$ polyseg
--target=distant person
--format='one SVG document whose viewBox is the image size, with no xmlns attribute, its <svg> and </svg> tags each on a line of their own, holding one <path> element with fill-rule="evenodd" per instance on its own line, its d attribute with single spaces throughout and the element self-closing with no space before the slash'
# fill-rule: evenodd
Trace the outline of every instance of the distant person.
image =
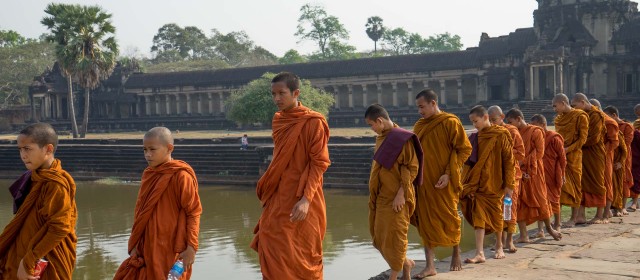
<svg viewBox="0 0 640 280">
<path fill-rule="evenodd" d="M 423 180 L 421 186 L 416 189 L 416 210 L 412 219 L 412 224 L 416 227 L 421 238 L 425 253 L 426 265 L 424 269 L 414 277 L 421 278 L 437 274 L 434 261 L 436 247 L 453 247 L 450 271 L 458 271 L 462 269 L 461 253 L 459 247 L 461 235 L 461 220 L 458 210 L 459 195 L 462 189 L 460 171 L 464 163 L 471 153 L 472 149 L 463 126 L 457 116 L 441 111 L 438 104 L 438 96 L 433 89 L 424 89 L 416 95 L 415 103 L 421 118 L 415 123 L 413 131 L 418 137 L 424 152 L 423 161 L 426 167 L 423 171 Z"/>
<path fill-rule="evenodd" d="M 365 113 L 365 121 L 377 135 L 374 155 L 369 182 L 370 197 L 369 202 L 369 228 L 374 247 L 379 250 L 391 269 L 390 279 L 397 279 L 401 270 L 403 274 L 402 280 L 411 280 L 411 270 L 416 265 L 414 261 L 406 257 L 408 242 L 408 231 L 411 217 L 415 209 L 416 198 L 414 188 L 419 187 L 422 179 L 422 149 L 416 135 L 409 131 L 400 128 L 392 122 L 387 111 L 381 105 L 375 104 L 368 107 Z"/>
<path fill-rule="evenodd" d="M 617 205 L 622 207 L 620 208 L 615 207 L 621 215 L 628 215 L 628 211 L 626 209 L 626 204 L 627 198 L 637 198 L 637 194 L 634 195 L 630 190 L 633 186 L 632 165 L 632 151 L 631 147 L 634 136 L 634 128 L 630 123 L 620 118 L 618 109 L 613 106 L 607 106 L 603 111 L 609 116 L 618 122 L 619 128 L 624 140 L 626 147 L 627 154 L 625 158 L 622 195 L 622 201 Z M 619 148 L 617 152 L 621 152 Z"/>
<path fill-rule="evenodd" d="M 167 279 L 170 270 L 176 261 L 181 259 L 184 266 L 184 272 L 181 279 L 190 279 L 192 268 L 198 246 L 199 225 L 202 209 L 198 191 L 198 185 L 196 176 L 193 170 L 186 162 L 173 159 L 174 141 L 170 130 L 164 127 L 154 127 L 144 135 L 143 141 L 144 155 L 148 165 L 143 174 L 136 204 L 133 225 L 128 245 L 129 258 L 124 261 L 116 273 L 114 279 Z"/>
<path fill-rule="evenodd" d="M 272 98 L 278 109 L 273 118 L 272 124 L 274 145 L 273 159 L 268 168 L 257 184 L 257 194 L 262 206 L 262 214 L 254 231 L 255 235 L 250 247 L 258 252 L 261 271 L 264 279 L 323 279 L 323 253 L 322 244 L 326 230 L 326 208 L 323 190 L 323 175 L 330 163 L 328 150 L 329 128 L 323 115 L 306 107 L 298 101 L 300 94 L 300 79 L 293 73 L 283 72 L 275 76 L 271 82 Z"/>
<path fill-rule="evenodd" d="M 241 150 L 247 150 L 248 148 L 249 143 L 247 134 L 244 134 L 242 138 L 241 136 Z"/>
<path fill-rule="evenodd" d="M 474 133 L 469 136 L 473 148 L 473 152 L 465 164 L 463 171 L 463 187 L 461 195 L 461 205 L 463 216 L 475 229 L 476 255 L 465 260 L 466 263 L 483 263 L 487 260 L 484 255 L 483 243 L 485 235 L 494 232 L 496 233 L 495 259 L 503 259 L 505 256 L 502 245 L 503 217 L 503 199 L 505 195 L 511 197 L 515 183 L 515 163 L 513 155 L 511 136 L 506 128 L 496 125 L 491 125 L 487 110 L 482 106 L 474 106 L 470 112 L 469 118 L 478 132 Z"/>
<path fill-rule="evenodd" d="M 13 198 L 14 217 L 6 227 L 0 236 L 0 279 L 37 279 L 34 275 L 34 269 L 39 259 L 46 258 L 49 264 L 39 277 L 42 279 L 71 279 L 76 259 L 76 246 L 77 240 L 76 231 L 77 211 L 75 199 L 76 185 L 71 175 L 62 169 L 61 160 L 54 158 L 58 142 L 58 137 L 55 130 L 49 124 L 37 123 L 28 126 L 20 132 L 17 138 L 17 145 L 23 162 L 28 170 L 9 189 Z"/>
<path fill-rule="evenodd" d="M 627 211 L 632 212 L 636 212 L 638 208 L 638 197 L 640 193 L 640 104 L 634 105 L 634 113 L 637 119 L 633 122 L 634 132 L 634 136 L 631 147 L 632 153 L 632 175 L 634 183 L 630 190 L 630 195 L 632 199 L 631 205 L 627 209 Z"/>
<path fill-rule="evenodd" d="M 605 120 L 605 131 L 606 133 L 604 137 L 605 155 L 605 161 L 604 184 L 606 189 L 605 200 L 605 204 L 602 222 L 607 224 L 612 216 L 611 207 L 613 203 L 614 195 L 613 185 L 614 163 L 614 159 L 616 151 L 620 144 L 619 137 L 619 127 L 618 122 L 606 114 L 604 114 Z M 598 111 L 603 112 L 600 102 L 596 99 L 591 98 L 589 101 Z"/>
</svg>

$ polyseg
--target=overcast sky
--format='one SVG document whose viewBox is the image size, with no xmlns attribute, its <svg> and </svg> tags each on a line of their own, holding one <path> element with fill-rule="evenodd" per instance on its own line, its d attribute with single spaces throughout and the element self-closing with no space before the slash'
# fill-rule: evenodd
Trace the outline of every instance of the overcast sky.
<svg viewBox="0 0 640 280">
<path fill-rule="evenodd" d="M 294 36 L 300 7 L 307 3 L 322 5 L 330 15 L 335 15 L 350 33 L 349 43 L 361 51 L 373 49 L 373 43 L 365 33 L 365 25 L 368 17 L 376 15 L 382 17 L 386 27 L 401 27 L 410 32 L 416 32 L 426 37 L 438 33 L 448 32 L 460 35 L 465 48 L 477 46 L 481 33 L 486 32 L 491 36 L 505 35 L 518 28 L 533 27 L 533 12 L 537 6 L 536 0 L 369 0 L 365 1 L 347 0 L 328 0 L 318 1 L 298 0 L 147 0 L 86 0 L 64 1 L 55 2 L 86 4 L 98 4 L 113 15 L 113 22 L 117 29 L 116 36 L 123 54 L 131 54 L 133 50 L 138 49 L 140 54 L 149 55 L 153 37 L 161 26 L 167 23 L 175 23 L 181 26 L 196 26 L 209 35 L 212 28 L 225 32 L 244 30 L 255 43 L 280 56 L 288 50 L 293 48 L 305 54 L 318 50 L 313 42 L 301 42 Z M 43 11 L 50 1 L 38 0 L 4 0 L 0 12 L 0 29 L 9 29 L 14 30 L 27 37 L 36 37 L 47 31 L 39 22 L 45 15 Z"/>
</svg>

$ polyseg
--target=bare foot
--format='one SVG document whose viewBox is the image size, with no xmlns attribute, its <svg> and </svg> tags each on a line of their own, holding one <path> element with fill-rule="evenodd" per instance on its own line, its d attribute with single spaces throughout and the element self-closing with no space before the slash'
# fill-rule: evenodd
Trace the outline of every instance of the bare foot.
<svg viewBox="0 0 640 280">
<path fill-rule="evenodd" d="M 603 219 L 596 217 L 594 217 L 594 218 L 586 223 L 591 224 L 602 224 L 604 223 Z"/>
<path fill-rule="evenodd" d="M 506 245 L 506 252 L 509 253 L 515 253 L 517 252 L 517 248 L 513 242 L 510 242 L 512 243 Z"/>
<path fill-rule="evenodd" d="M 609 210 L 605 211 L 604 216 L 605 220 L 606 219 L 613 217 L 613 213 L 612 213 L 611 209 L 607 209 Z"/>
<path fill-rule="evenodd" d="M 415 261 L 414 261 L 410 259 L 406 258 L 404 263 L 403 268 L 402 280 L 410 280 L 411 278 L 411 271 L 415 265 Z"/>
<path fill-rule="evenodd" d="M 540 238 L 544 238 L 545 236 L 544 231 L 539 231 L 535 234 L 530 236 L 529 238 L 533 239 Z"/>
<path fill-rule="evenodd" d="M 585 220 L 587 219 L 582 218 L 577 218 L 575 222 L 575 225 L 581 225 L 589 223 Z"/>
<path fill-rule="evenodd" d="M 629 215 L 629 212 L 625 209 L 623 208 L 621 211 L 622 215 L 624 216 Z"/>
<path fill-rule="evenodd" d="M 525 238 L 521 237 L 517 239 L 516 242 L 517 243 L 530 243 L 532 242 L 528 239 L 530 238 Z"/>
<path fill-rule="evenodd" d="M 561 233 L 554 230 L 554 231 L 549 232 L 549 234 L 555 239 L 553 240 L 560 241 L 562 239 L 562 235 Z"/>
<path fill-rule="evenodd" d="M 568 221 L 564 223 L 563 223 L 562 227 L 569 228 L 571 228 L 575 226 L 576 225 L 575 221 L 571 220 Z"/>
<path fill-rule="evenodd" d="M 474 258 L 468 259 L 470 258 L 465 259 L 465 261 L 463 262 L 470 264 L 478 264 L 486 262 L 486 260 L 483 254 L 478 254 L 480 255 L 476 255 Z"/>
<path fill-rule="evenodd" d="M 458 252 L 453 254 L 452 257 L 450 268 L 450 271 L 460 271 L 462 270 L 462 266 L 460 253 L 458 250 Z"/>
<path fill-rule="evenodd" d="M 426 268 L 419 273 L 411 277 L 414 279 L 422 279 L 431 276 L 435 276 L 437 273 L 435 267 L 424 267 Z"/>
<path fill-rule="evenodd" d="M 631 212 L 636 212 L 637 208 L 637 206 L 632 205 L 626 209 L 628 210 L 626 211 Z"/>
<path fill-rule="evenodd" d="M 504 259 L 506 257 L 502 249 L 502 248 L 498 249 L 497 249 L 495 254 L 494 259 Z"/>
<path fill-rule="evenodd" d="M 554 225 L 553 228 L 556 232 L 560 233 L 561 231 L 561 225 Z"/>
</svg>

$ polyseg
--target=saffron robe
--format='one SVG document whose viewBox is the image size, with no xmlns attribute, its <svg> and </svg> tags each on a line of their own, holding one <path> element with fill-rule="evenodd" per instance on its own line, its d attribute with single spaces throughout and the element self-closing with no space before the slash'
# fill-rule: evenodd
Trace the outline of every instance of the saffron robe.
<svg viewBox="0 0 640 280">
<path fill-rule="evenodd" d="M 582 185 L 583 197 L 581 205 L 587 207 L 604 207 L 606 203 L 605 170 L 606 164 L 606 152 L 604 143 L 604 139 L 606 134 L 605 119 L 605 114 L 597 109 L 598 108 L 592 105 L 592 109 L 587 112 L 589 116 L 589 130 L 587 140 L 583 146 L 583 157 L 582 161 L 583 165 Z"/>
<path fill-rule="evenodd" d="M 583 152 L 582 147 L 586 142 L 589 130 L 589 118 L 585 111 L 577 109 L 573 109 L 566 113 L 559 114 L 554 120 L 556 131 L 563 137 L 566 156 L 567 161 L 565 173 L 565 183 L 562 188 L 560 199 L 561 204 L 572 207 L 579 207 L 582 199 L 582 178 L 583 170 L 582 166 L 583 156 Z"/>
<path fill-rule="evenodd" d="M 128 245 L 129 254 L 135 247 L 138 256 L 127 258 L 121 265 L 113 279 L 165 279 L 173 265 L 177 261 L 179 254 L 186 250 L 188 245 L 197 250 L 199 245 L 198 240 L 200 219 L 202 208 L 199 196 L 197 179 L 194 171 L 186 162 L 178 160 L 172 160 L 155 167 L 148 167 L 144 170 L 134 212 L 134 220 Z M 181 279 L 190 279 L 192 269 L 186 269 Z"/>
<path fill-rule="evenodd" d="M 463 189 L 461 193 L 461 206 L 464 217 L 475 229 L 484 228 L 487 233 L 503 231 L 503 199 L 506 188 L 513 189 L 515 185 L 515 162 L 513 156 L 512 139 L 507 129 L 500 126 L 492 125 L 477 133 L 477 160 L 475 164 L 467 162 L 463 168 Z"/>
<path fill-rule="evenodd" d="M 313 111 L 299 103 L 297 107 L 275 113 L 272 123 L 274 146 L 272 162 L 257 184 L 257 195 L 263 207 L 260 219 L 254 230 L 254 238 L 250 246 L 258 253 L 263 279 L 323 279 L 323 257 L 322 244 L 326 229 L 326 208 L 323 190 L 323 175 L 330 163 L 328 150 L 329 130 L 327 122 L 322 114 Z M 290 222 L 290 215 L 295 205 L 304 196 L 309 202 L 308 212 L 304 221 Z"/>
<path fill-rule="evenodd" d="M 529 124 L 519 130 L 525 145 L 525 152 L 526 156 L 521 166 L 523 174 L 528 174 L 529 178 L 522 178 L 520 190 L 520 203 L 518 209 L 518 222 L 524 221 L 528 225 L 532 223 L 546 219 L 550 217 L 551 213 L 547 196 L 547 190 L 544 173 L 544 164 L 543 160 L 545 147 L 544 142 L 544 129 Z"/>
<path fill-rule="evenodd" d="M 60 160 L 55 159 L 49 169 L 39 169 L 31 172 L 31 188 L 24 201 L 11 221 L 4 229 L 0 237 L 0 270 L 4 272 L 0 275 L 0 279 L 16 279 L 20 261 L 23 260 L 23 265 L 26 272 L 33 275 L 37 260 L 44 257 L 49 261 L 48 265 L 41 276 L 41 279 L 71 279 L 75 264 L 77 239 L 75 230 L 77 218 L 77 211 L 75 199 L 76 187 L 74 180 L 62 167 Z"/>
<path fill-rule="evenodd" d="M 605 129 L 606 131 L 604 139 L 605 151 L 606 158 L 605 165 L 605 170 L 604 179 L 606 191 L 606 201 L 613 201 L 613 176 L 614 170 L 613 166 L 614 162 L 614 152 L 618 147 L 619 143 L 619 127 L 617 121 L 608 116 L 609 115 L 604 114 L 605 118 Z"/>
<path fill-rule="evenodd" d="M 454 246 L 460 243 L 461 233 L 461 219 L 458 212 L 458 205 L 460 193 L 462 189 L 460 172 L 463 165 L 471 153 L 472 149 L 463 126 L 458 118 L 452 114 L 441 112 L 426 119 L 422 118 L 416 122 L 413 131 L 419 138 L 424 154 L 425 167 L 423 171 L 423 181 L 421 186 L 416 189 L 416 209 L 411 222 L 417 229 L 423 245 L 431 248 L 439 246 L 446 247 Z M 447 186 L 441 189 L 434 188 L 443 174 L 449 174 L 449 182 Z"/>
<path fill-rule="evenodd" d="M 565 176 L 565 170 L 567 162 L 566 155 L 564 151 L 564 139 L 559 133 L 552 131 L 545 131 L 545 150 L 543 160 L 545 179 L 545 184 L 547 188 L 547 198 L 549 202 L 551 212 L 554 214 L 559 214 L 561 210 L 560 198 L 563 184 L 563 179 Z"/>
<path fill-rule="evenodd" d="M 414 187 L 420 186 L 416 181 L 421 165 L 422 150 L 417 139 L 408 138 L 399 149 L 399 153 L 392 163 L 391 168 L 386 168 L 385 163 L 373 160 L 369 183 L 370 198 L 369 203 L 369 227 L 374 247 L 380 251 L 383 257 L 393 271 L 398 271 L 402 270 L 406 255 L 408 243 L 407 236 L 411 217 L 415 209 L 415 194 Z M 387 130 L 376 138 L 376 156 L 380 150 L 381 146 L 390 145 L 389 141 L 396 141 L 392 137 L 392 133 L 403 133 L 395 130 Z M 404 192 L 405 204 L 400 212 L 396 213 L 393 208 L 393 202 L 400 187 Z M 406 133 L 414 134 L 408 131 L 402 130 Z"/>
<path fill-rule="evenodd" d="M 633 198 L 638 196 L 640 193 L 640 118 L 639 120 L 634 121 L 633 125 L 634 129 L 634 136 L 633 140 L 631 144 L 632 156 L 632 174 L 634 183 L 630 191 L 631 195 L 629 196 Z"/>
<path fill-rule="evenodd" d="M 612 207 L 618 209 L 624 209 L 623 201 L 625 185 L 625 179 L 627 159 L 628 152 L 623 131 L 619 131 L 619 146 L 615 150 L 613 162 L 614 166 L 618 163 L 621 164 L 621 168 L 613 170 L 613 180 Z"/>
<path fill-rule="evenodd" d="M 632 156 L 631 145 L 633 140 L 634 130 L 632 125 L 626 121 L 620 120 L 618 123 L 621 132 L 624 136 L 624 140 L 626 145 L 627 154 L 625 164 L 624 182 L 623 193 L 623 197 L 631 197 L 631 193 L 630 189 L 633 185 L 632 164 Z"/>
<path fill-rule="evenodd" d="M 515 183 L 512 195 L 511 220 L 504 222 L 504 227 L 508 233 L 516 233 L 518 228 L 517 221 L 517 214 L 519 202 L 520 182 L 522 178 L 522 173 L 519 163 L 524 161 L 525 157 L 525 147 L 521 136 L 518 128 L 512 125 L 504 123 L 503 127 L 507 128 L 512 138 L 513 144 L 513 151 L 515 166 Z"/>
</svg>

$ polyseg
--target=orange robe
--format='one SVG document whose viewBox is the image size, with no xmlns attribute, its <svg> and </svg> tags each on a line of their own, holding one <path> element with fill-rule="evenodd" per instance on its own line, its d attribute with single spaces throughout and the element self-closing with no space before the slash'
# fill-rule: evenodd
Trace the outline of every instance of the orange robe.
<svg viewBox="0 0 640 280">
<path fill-rule="evenodd" d="M 582 188 L 583 197 L 581 205 L 585 207 L 604 207 L 606 204 L 606 194 L 607 190 L 605 184 L 606 150 L 605 151 L 604 138 L 607 133 L 605 125 L 605 114 L 597 109 L 598 108 L 592 105 L 592 109 L 587 112 L 589 116 L 589 130 L 587 140 L 583 146 L 583 165 Z"/>
<path fill-rule="evenodd" d="M 604 114 L 605 118 L 605 126 L 606 132 L 604 140 L 605 150 L 606 155 L 605 168 L 604 180 L 606 189 L 606 197 L 607 201 L 613 201 L 613 175 L 614 171 L 613 167 L 614 159 L 614 152 L 618 147 L 619 143 L 619 127 L 617 121 L 608 116 L 609 115 Z"/>
<path fill-rule="evenodd" d="M 520 203 L 518 209 L 518 222 L 524 221 L 528 225 L 532 223 L 546 219 L 550 217 L 551 213 L 547 196 L 547 188 L 545 182 L 543 157 L 545 148 L 544 141 L 544 130 L 537 126 L 528 125 L 519 130 L 523 139 L 526 157 L 521 166 L 522 174 L 528 174 L 529 178 L 522 178 L 520 188 Z"/>
<path fill-rule="evenodd" d="M 521 136 L 518 128 L 512 125 L 505 123 L 503 126 L 508 129 L 513 141 L 513 152 L 515 164 L 515 184 L 512 196 L 511 220 L 503 222 L 507 232 L 512 234 L 516 232 L 518 228 L 517 221 L 517 213 L 519 201 L 520 182 L 522 178 L 522 173 L 519 162 L 524 161 L 525 155 L 525 147 Z"/>
<path fill-rule="evenodd" d="M 587 140 L 589 125 L 589 120 L 588 115 L 584 111 L 577 109 L 573 109 L 569 112 L 560 114 L 554 120 L 556 130 L 564 139 L 564 145 L 567 161 L 565 173 L 565 182 L 562 188 L 560 199 L 561 204 L 573 207 L 579 207 L 582 199 L 582 177 L 583 171 L 582 167 L 583 155 L 582 147 Z"/>
<path fill-rule="evenodd" d="M 543 160 L 545 179 L 545 183 L 547 187 L 547 198 L 549 202 L 551 212 L 554 214 L 559 214 L 561 210 L 560 198 L 563 184 L 563 178 L 565 178 L 565 170 L 567 162 L 566 155 L 564 151 L 564 139 L 560 134 L 553 131 L 545 131 L 545 150 Z"/>
<path fill-rule="evenodd" d="M 623 193 L 623 197 L 628 198 L 626 197 L 631 197 L 631 193 L 630 189 L 633 185 L 632 164 L 632 153 L 631 146 L 633 139 L 634 130 L 632 125 L 630 123 L 621 120 L 618 124 L 621 132 L 624 136 L 624 140 L 626 145 L 627 154 L 625 164 L 624 182 Z"/>
<path fill-rule="evenodd" d="M 614 166 L 613 177 L 613 182 L 612 207 L 619 209 L 624 209 L 623 201 L 625 185 L 625 178 L 627 159 L 628 154 L 627 147 L 625 140 L 625 136 L 621 130 L 619 133 L 619 146 L 615 150 L 614 157 L 613 161 L 614 165 L 621 164 L 621 168 L 617 169 L 616 170 Z"/>
<path fill-rule="evenodd" d="M 136 202 L 133 226 L 128 244 L 129 254 L 135 248 L 137 252 L 137 258 L 129 257 L 121 265 L 113 279 L 166 279 L 169 272 L 181 252 L 185 251 L 188 245 L 197 250 L 199 245 L 198 241 L 200 217 L 202 209 L 198 192 L 198 185 L 196 176 L 192 168 L 184 161 L 172 160 L 155 167 L 148 167 L 144 170 L 141 181 L 141 185 Z M 185 269 L 182 279 L 190 279 L 192 269 Z"/>
<path fill-rule="evenodd" d="M 461 221 L 458 211 L 459 196 L 462 189 L 460 171 L 465 160 L 469 157 L 472 149 L 463 126 L 458 118 L 454 115 L 442 112 L 426 119 L 422 118 L 415 123 L 414 132 L 419 138 L 424 154 L 423 185 L 416 190 L 417 201 L 415 214 L 412 218 L 412 223 L 418 230 L 423 245 L 431 248 L 439 246 L 446 247 L 459 245 L 461 236 Z M 434 188 L 440 177 L 445 174 L 449 174 L 449 183 L 445 188 L 439 189 Z"/>
<path fill-rule="evenodd" d="M 273 159 L 268 168 L 257 184 L 257 195 L 261 202 L 263 209 L 259 222 L 254 231 L 255 236 L 250 246 L 258 252 L 263 279 L 323 279 L 323 257 L 322 244 L 326 229 L 326 206 L 322 187 L 323 183 L 323 175 L 330 163 L 328 151 L 329 127 L 323 115 L 300 105 L 289 110 L 276 112 L 272 124 L 274 145 Z M 306 219 L 298 222 L 290 222 L 290 215 L 295 205 L 304 196 L 310 202 Z"/>
<path fill-rule="evenodd" d="M 0 235 L 0 270 L 4 272 L 0 275 L 0 279 L 16 279 L 20 261 L 23 260 L 24 270 L 33 275 L 36 260 L 45 257 L 49 262 L 40 279 L 71 279 L 75 265 L 77 237 L 75 231 L 77 216 L 77 211 L 75 199 L 76 186 L 72 177 L 63 169 L 59 160 L 55 159 L 50 169 L 39 169 L 31 173 L 31 189 L 15 216 Z"/>
<path fill-rule="evenodd" d="M 463 189 L 461 193 L 461 206 L 464 217 L 475 229 L 483 228 L 489 233 L 503 230 L 503 199 L 506 188 L 513 189 L 515 185 L 515 165 L 513 154 L 512 139 L 507 129 L 497 125 L 493 125 L 484 129 L 477 134 L 477 162 L 472 166 L 466 163 L 463 168 Z M 428 161 L 426 166 L 428 170 Z"/>
<path fill-rule="evenodd" d="M 404 145 L 392 168 L 387 170 L 381 164 L 373 160 L 369 183 L 370 198 L 369 203 L 369 225 L 374 247 L 378 249 L 392 270 L 401 272 L 405 260 L 408 243 L 407 235 L 411 217 L 415 209 L 415 195 L 413 183 L 420 167 L 418 155 L 414 147 L 413 140 L 409 139 Z M 397 213 L 393 209 L 393 202 L 400 187 L 404 190 L 405 204 L 401 211 Z M 390 129 L 376 138 L 376 152 L 384 141 Z"/>
</svg>

